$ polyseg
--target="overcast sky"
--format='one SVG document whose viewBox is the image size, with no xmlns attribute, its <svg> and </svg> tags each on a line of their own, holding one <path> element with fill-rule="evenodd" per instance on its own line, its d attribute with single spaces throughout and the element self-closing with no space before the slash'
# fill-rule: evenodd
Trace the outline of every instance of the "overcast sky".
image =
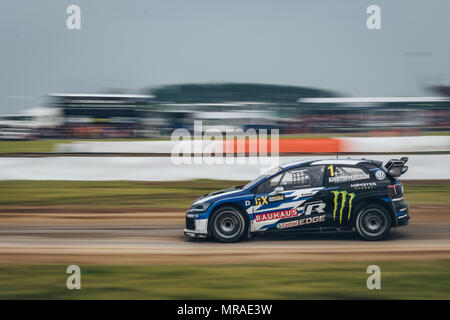
<svg viewBox="0 0 450 320">
<path fill-rule="evenodd" d="M 407 0 L 370 1 L 360 0 L 331 1 L 309 0 L 221 0 L 132 0 L 128 1 L 94 0 L 62 0 L 46 1 L 2 0 L 0 4 L 1 38 L 0 63 L 0 113 L 16 113 L 23 109 L 42 105 L 46 94 L 54 92 L 101 92 L 107 89 L 124 88 L 133 93 L 151 86 L 191 82 L 251 82 L 308 86 L 334 90 L 353 96 L 415 96 L 429 94 L 422 88 L 427 85 L 450 83 L 450 0 L 417 1 Z M 66 26 L 66 7 L 75 3 L 81 7 L 81 30 L 68 30 Z M 381 30 L 368 30 L 366 26 L 367 6 L 375 4 L 381 8 Z"/>
</svg>

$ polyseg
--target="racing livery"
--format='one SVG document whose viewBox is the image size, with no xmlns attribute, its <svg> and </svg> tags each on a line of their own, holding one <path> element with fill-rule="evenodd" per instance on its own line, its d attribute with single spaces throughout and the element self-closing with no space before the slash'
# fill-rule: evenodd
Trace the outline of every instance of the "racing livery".
<svg viewBox="0 0 450 320">
<path fill-rule="evenodd" d="M 408 159 L 404 157 L 400 159 L 392 159 L 384 165 L 381 161 L 362 159 L 343 159 L 315 160 L 284 164 L 257 178 L 246 185 L 207 194 L 196 200 L 191 206 L 186 215 L 185 235 L 189 237 L 211 237 L 222 242 L 234 242 L 256 233 L 299 231 L 313 231 L 354 230 L 365 240 L 382 240 L 389 234 L 391 228 L 408 224 L 409 218 L 408 206 L 403 196 L 403 187 L 398 178 L 409 169 L 405 165 Z"/>
</svg>

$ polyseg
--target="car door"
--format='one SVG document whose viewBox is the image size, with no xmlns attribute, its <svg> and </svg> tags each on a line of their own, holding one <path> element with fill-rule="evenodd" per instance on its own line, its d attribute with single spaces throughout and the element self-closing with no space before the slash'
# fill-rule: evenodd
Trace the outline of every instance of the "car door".
<svg viewBox="0 0 450 320">
<path fill-rule="evenodd" d="M 330 210 L 327 211 L 327 227 L 341 228 L 352 227 L 355 216 L 354 210 L 356 201 L 364 191 L 373 188 L 376 183 L 371 182 L 369 173 L 366 168 L 363 168 L 359 166 L 329 164 L 327 168 L 325 176 L 325 196 L 327 205 Z"/>
<path fill-rule="evenodd" d="M 262 231 L 274 229 L 293 229 L 317 227 L 325 221 L 325 204 L 322 198 L 323 181 L 325 169 L 325 166 L 308 166 L 289 169 L 269 179 L 258 187 L 256 190 L 253 212 L 254 216 L 252 231 Z"/>
</svg>

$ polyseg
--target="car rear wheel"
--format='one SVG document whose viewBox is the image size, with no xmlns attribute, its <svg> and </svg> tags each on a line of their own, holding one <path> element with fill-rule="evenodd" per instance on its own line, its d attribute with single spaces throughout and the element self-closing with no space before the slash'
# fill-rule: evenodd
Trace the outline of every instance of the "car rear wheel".
<svg viewBox="0 0 450 320">
<path fill-rule="evenodd" d="M 240 240 L 247 234 L 248 224 L 247 220 L 240 211 L 235 208 L 230 206 L 220 208 L 213 213 L 211 220 L 210 226 L 211 230 L 211 234 L 217 241 L 224 242 L 235 242 Z"/>
<path fill-rule="evenodd" d="M 356 228 L 358 233 L 363 239 L 371 241 L 376 241 L 384 239 L 389 233 L 392 226 L 392 220 L 388 212 L 383 207 L 376 205 L 370 205 L 365 207 L 358 213 L 356 221 Z"/>
</svg>

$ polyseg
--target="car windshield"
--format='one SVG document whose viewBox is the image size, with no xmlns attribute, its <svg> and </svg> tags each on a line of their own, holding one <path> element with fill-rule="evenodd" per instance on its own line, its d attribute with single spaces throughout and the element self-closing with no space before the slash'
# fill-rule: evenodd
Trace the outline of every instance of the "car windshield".
<svg viewBox="0 0 450 320">
<path fill-rule="evenodd" d="M 281 171 L 283 169 L 279 166 L 276 167 L 270 170 L 262 175 L 251 181 L 244 186 L 244 189 L 251 188 L 255 186 L 260 182 L 267 178 L 268 177 L 273 175 Z"/>
</svg>

